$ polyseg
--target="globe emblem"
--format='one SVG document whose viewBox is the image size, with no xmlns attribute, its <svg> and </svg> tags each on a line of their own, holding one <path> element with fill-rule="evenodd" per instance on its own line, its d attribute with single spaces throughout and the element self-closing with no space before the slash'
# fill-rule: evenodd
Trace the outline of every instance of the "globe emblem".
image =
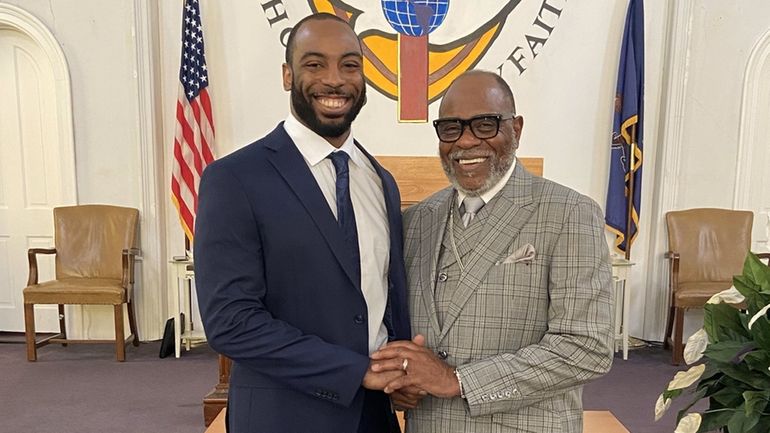
<svg viewBox="0 0 770 433">
<path fill-rule="evenodd" d="M 382 0 L 382 8 L 385 16 L 390 25 L 399 33 L 404 35 L 417 37 L 427 35 L 433 31 L 441 25 L 445 18 L 449 7 L 449 0 Z"/>
</svg>

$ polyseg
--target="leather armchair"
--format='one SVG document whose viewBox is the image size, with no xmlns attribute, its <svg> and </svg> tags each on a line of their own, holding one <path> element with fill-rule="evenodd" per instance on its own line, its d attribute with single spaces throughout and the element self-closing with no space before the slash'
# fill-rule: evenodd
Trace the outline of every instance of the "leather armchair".
<svg viewBox="0 0 770 433">
<path fill-rule="evenodd" d="M 52 343 L 61 343 L 64 347 L 69 343 L 114 343 L 117 361 L 125 361 L 125 345 L 131 341 L 135 347 L 139 345 L 132 301 L 135 257 L 140 253 L 136 246 L 138 219 L 138 209 L 104 205 L 82 205 L 55 208 L 53 212 L 55 228 L 55 249 L 30 249 L 28 253 L 29 265 L 29 277 L 27 285 L 23 290 L 27 355 L 29 361 L 37 360 L 37 348 Z M 95 305 L 112 305 L 114 310 L 115 340 L 69 340 L 66 335 L 64 304 Z M 36 304 L 58 304 L 60 333 L 36 342 L 34 308 Z M 37 254 L 55 254 L 55 280 L 38 282 Z M 128 337 L 124 338 L 123 304 L 127 304 L 130 332 Z"/>
<path fill-rule="evenodd" d="M 670 300 L 664 347 L 673 346 L 672 355 L 672 364 L 679 365 L 683 359 L 683 326 L 685 310 L 693 308 L 702 308 L 711 296 L 732 286 L 732 277 L 741 273 L 744 261 L 751 247 L 751 235 L 753 216 L 752 211 L 744 211 L 709 208 L 694 209 L 668 212 L 666 215 L 669 249 L 666 256 L 670 263 L 669 285 L 670 289 Z"/>
</svg>

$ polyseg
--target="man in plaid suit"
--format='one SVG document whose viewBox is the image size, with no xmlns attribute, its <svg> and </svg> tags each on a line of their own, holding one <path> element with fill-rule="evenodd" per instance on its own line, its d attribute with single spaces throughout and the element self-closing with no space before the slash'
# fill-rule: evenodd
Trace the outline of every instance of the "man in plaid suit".
<svg viewBox="0 0 770 433">
<path fill-rule="evenodd" d="M 407 373 L 385 387 L 396 405 L 407 409 L 407 432 L 514 432 L 561 433 L 582 431 L 582 385 L 608 372 L 613 355 L 611 271 L 601 209 L 593 200 L 566 187 L 528 173 L 515 158 L 524 119 L 516 115 L 513 94 L 503 79 L 490 72 L 472 71 L 459 77 L 449 88 L 440 106 L 440 118 L 433 122 L 438 136 L 442 165 L 453 185 L 404 212 L 405 247 L 412 329 L 416 335 L 412 341 L 393 342 L 374 354 L 374 370 L 402 369 Z"/>
</svg>

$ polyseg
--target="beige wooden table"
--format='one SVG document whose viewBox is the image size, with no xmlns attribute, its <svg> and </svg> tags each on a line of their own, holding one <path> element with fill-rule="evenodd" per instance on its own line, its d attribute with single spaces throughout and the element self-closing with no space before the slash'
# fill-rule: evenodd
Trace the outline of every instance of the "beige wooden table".
<svg viewBox="0 0 770 433">
<path fill-rule="evenodd" d="M 173 270 L 171 274 L 176 277 L 177 283 L 176 287 L 172 294 L 172 310 L 175 318 L 174 323 L 175 358 L 180 358 L 181 346 L 183 342 L 187 351 L 191 350 L 192 343 L 205 341 L 205 333 L 201 330 L 194 330 L 192 316 L 192 284 L 194 280 L 194 270 L 193 261 L 190 259 L 174 260 L 168 261 Z M 184 327 L 185 331 L 181 333 L 182 325 L 182 313 L 184 313 Z"/>
<path fill-rule="evenodd" d="M 619 257 L 611 257 L 612 271 L 612 277 L 616 296 L 615 299 L 615 317 L 614 321 L 615 339 L 615 351 L 622 347 L 623 355 L 623 359 L 627 361 L 628 355 L 628 344 L 629 340 L 628 329 L 628 315 L 630 300 L 630 286 L 627 282 L 630 272 L 630 268 L 635 264 L 629 260 Z"/>
<path fill-rule="evenodd" d="M 630 433 L 614 416 L 610 411 L 584 411 L 584 433 Z M 224 416 L 226 409 L 223 409 L 204 433 L 225 433 Z M 399 421 L 403 430 L 403 419 L 399 411 Z"/>
</svg>

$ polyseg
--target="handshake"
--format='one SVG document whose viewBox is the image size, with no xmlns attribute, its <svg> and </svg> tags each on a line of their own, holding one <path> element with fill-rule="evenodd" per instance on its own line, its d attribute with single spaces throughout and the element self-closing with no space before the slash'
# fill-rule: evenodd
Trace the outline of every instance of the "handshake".
<svg viewBox="0 0 770 433">
<path fill-rule="evenodd" d="M 390 342 L 371 355 L 370 365 L 363 379 L 362 386 L 368 389 L 381 390 L 390 395 L 394 406 L 398 409 L 408 409 L 416 407 L 422 398 L 429 394 L 441 398 L 450 398 L 461 395 L 460 383 L 453 367 L 447 364 L 431 351 L 425 347 L 425 337 L 418 334 L 410 341 L 403 340 Z"/>
</svg>

